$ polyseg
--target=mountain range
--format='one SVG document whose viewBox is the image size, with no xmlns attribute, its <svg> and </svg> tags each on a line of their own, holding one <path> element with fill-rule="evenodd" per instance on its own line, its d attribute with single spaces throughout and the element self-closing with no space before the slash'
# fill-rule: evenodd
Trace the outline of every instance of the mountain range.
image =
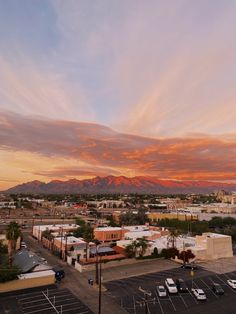
<svg viewBox="0 0 236 314">
<path fill-rule="evenodd" d="M 137 193 L 170 194 L 202 193 L 205 194 L 210 193 L 216 190 L 223 189 L 227 191 L 231 191 L 236 190 L 236 183 L 208 182 L 210 181 L 188 181 L 166 180 L 161 180 L 154 177 L 149 177 L 139 176 L 131 178 L 123 176 L 109 176 L 105 177 L 97 177 L 90 179 L 81 180 L 73 179 L 66 181 L 54 180 L 48 183 L 37 181 L 33 181 L 21 184 L 6 190 L 5 193 L 14 194 L 20 193 L 25 194 L 81 194 L 123 193 Z"/>
</svg>

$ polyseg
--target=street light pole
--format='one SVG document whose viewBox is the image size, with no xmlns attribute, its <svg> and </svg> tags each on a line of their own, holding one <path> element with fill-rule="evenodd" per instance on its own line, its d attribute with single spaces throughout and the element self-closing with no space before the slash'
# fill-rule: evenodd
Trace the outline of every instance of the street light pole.
<svg viewBox="0 0 236 314">
<path fill-rule="evenodd" d="M 101 260 L 102 258 L 100 255 L 100 262 L 99 277 L 99 314 L 101 314 L 101 285 L 102 275 L 101 277 L 102 271 L 102 264 Z"/>
</svg>

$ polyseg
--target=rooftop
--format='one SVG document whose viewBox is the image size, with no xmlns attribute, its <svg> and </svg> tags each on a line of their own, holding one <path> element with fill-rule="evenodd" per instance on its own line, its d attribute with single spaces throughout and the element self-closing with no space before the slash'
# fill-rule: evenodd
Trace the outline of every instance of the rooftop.
<svg viewBox="0 0 236 314">
<path fill-rule="evenodd" d="M 203 233 L 202 235 L 210 238 L 222 238 L 229 237 L 231 236 L 220 234 L 208 232 L 207 233 Z"/>
<path fill-rule="evenodd" d="M 52 270 L 47 270 L 43 271 L 35 272 L 24 274 L 18 275 L 18 278 L 21 279 L 29 279 L 41 277 L 50 276 L 55 276 L 55 272 Z"/>
<path fill-rule="evenodd" d="M 52 230 L 67 229 L 74 229 L 79 227 L 78 225 L 74 224 L 56 224 L 52 225 L 35 225 L 34 227 L 35 229 L 39 229 L 41 231 L 50 230 L 54 231 Z"/>
<path fill-rule="evenodd" d="M 66 244 L 82 244 L 86 243 L 83 238 L 79 238 L 72 236 L 66 236 L 68 237 L 62 236 L 64 237 L 57 237 L 57 240 L 61 242 L 62 239 L 62 243 L 64 244 L 68 243 Z"/>
<path fill-rule="evenodd" d="M 95 228 L 94 231 L 119 231 L 123 229 L 120 227 L 97 227 L 99 228 Z"/>
</svg>

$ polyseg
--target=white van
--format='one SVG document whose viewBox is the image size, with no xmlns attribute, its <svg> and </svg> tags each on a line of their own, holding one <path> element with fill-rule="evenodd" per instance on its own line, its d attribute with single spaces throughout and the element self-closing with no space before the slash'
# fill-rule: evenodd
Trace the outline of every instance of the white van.
<svg viewBox="0 0 236 314">
<path fill-rule="evenodd" d="M 168 278 L 165 280 L 165 284 L 167 289 L 170 294 L 173 294 L 178 292 L 177 288 L 175 284 L 175 283 L 172 278 Z"/>
</svg>

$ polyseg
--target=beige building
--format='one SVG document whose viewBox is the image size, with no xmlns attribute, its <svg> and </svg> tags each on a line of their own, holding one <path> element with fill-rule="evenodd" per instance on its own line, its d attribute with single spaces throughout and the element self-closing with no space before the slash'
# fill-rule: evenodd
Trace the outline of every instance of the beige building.
<svg viewBox="0 0 236 314">
<path fill-rule="evenodd" d="M 45 231 L 57 232 L 61 234 L 61 235 L 65 235 L 67 233 L 72 232 L 78 228 L 79 226 L 75 224 L 55 224 L 53 225 L 37 225 L 33 226 L 33 236 L 39 240 L 41 241 L 44 230 Z"/>
<path fill-rule="evenodd" d="M 177 219 L 183 221 L 194 221 L 198 220 L 198 216 L 196 214 L 186 213 L 180 213 L 176 212 L 168 213 L 163 213 L 153 212 L 148 214 L 148 218 L 153 221 L 155 220 L 168 219 Z"/>
<path fill-rule="evenodd" d="M 200 236 L 196 236 L 196 239 L 195 246 L 190 248 L 195 255 L 196 259 L 205 260 L 212 260 L 220 258 L 231 257 L 233 256 L 232 245 L 232 237 L 230 236 L 220 234 L 212 233 L 204 233 Z"/>
</svg>

